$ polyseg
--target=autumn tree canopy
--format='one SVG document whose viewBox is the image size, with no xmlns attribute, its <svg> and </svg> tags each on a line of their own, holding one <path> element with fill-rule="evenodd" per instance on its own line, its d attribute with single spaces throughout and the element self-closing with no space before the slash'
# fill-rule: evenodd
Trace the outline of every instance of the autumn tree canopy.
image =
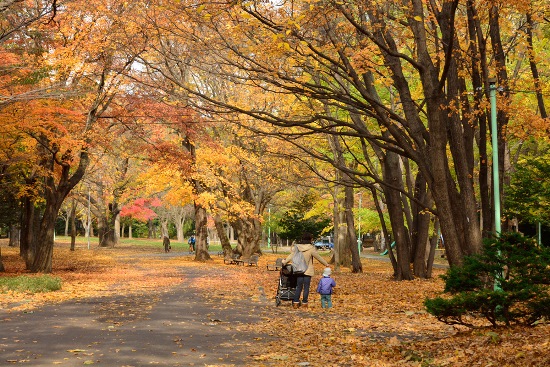
<svg viewBox="0 0 550 367">
<path fill-rule="evenodd" d="M 238 251 L 248 254 L 259 249 L 262 217 L 267 206 L 287 183 L 310 184 L 304 180 L 291 180 L 307 170 L 325 184 L 333 199 L 332 221 L 338 238 L 337 261 L 360 272 L 356 244 L 355 190 L 371 194 L 385 236 L 396 241 L 396 252 L 390 254 L 397 279 L 427 276 L 436 231 L 440 227 L 450 265 L 460 265 L 464 256 L 479 253 L 483 237 L 491 235 L 495 221 L 492 199 L 491 152 L 497 148 L 501 182 L 507 184 L 514 164 L 522 155 L 533 153 L 549 139 L 545 100 L 548 90 L 548 5 L 546 1 L 489 2 L 482 0 L 428 2 L 299 0 L 281 3 L 254 1 L 205 3 L 172 1 L 158 3 L 113 1 L 102 3 L 72 1 L 60 6 L 55 2 L 1 2 L 0 124 L 7 138 L 0 143 L 4 173 L 2 195 L 22 203 L 22 250 L 32 271 L 49 271 L 53 244 L 53 222 L 64 199 L 87 174 L 98 180 L 88 169 L 97 152 L 109 151 L 109 190 L 104 191 L 103 213 L 107 237 L 123 205 L 140 198 L 133 180 L 139 181 L 137 169 L 168 172 L 146 196 L 193 202 L 198 232 L 197 260 L 207 260 L 205 228 L 208 214 L 238 226 L 245 240 Z M 490 129 L 489 78 L 497 78 L 498 96 L 497 130 Z M 490 135 L 497 135 L 498 147 L 491 147 Z M 523 144 L 528 137 L 536 143 Z"/>
</svg>

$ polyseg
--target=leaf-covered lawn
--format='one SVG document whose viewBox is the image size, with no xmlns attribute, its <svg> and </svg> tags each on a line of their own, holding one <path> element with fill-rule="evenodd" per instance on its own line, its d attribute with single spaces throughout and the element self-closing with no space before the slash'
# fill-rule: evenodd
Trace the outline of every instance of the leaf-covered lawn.
<svg viewBox="0 0 550 367">
<path fill-rule="evenodd" d="M 444 285 L 439 278 L 406 282 L 392 282 L 390 265 L 385 262 L 364 259 L 364 274 L 352 274 L 345 269 L 333 274 L 338 284 L 333 299 L 334 308 L 328 311 L 321 308 L 319 297 L 314 291 L 323 267 L 317 263 L 317 276 L 312 280 L 310 310 L 293 310 L 287 301 L 277 308 L 274 301 L 278 280 L 278 272 L 266 270 L 266 263 L 273 263 L 278 255 L 267 253 L 261 257 L 259 267 L 224 265 L 222 259 L 216 257 L 208 264 L 196 263 L 187 253 L 164 255 L 159 247 L 118 247 L 114 249 L 78 249 L 73 253 L 63 246 L 56 247 L 54 255 L 54 275 L 63 281 L 62 290 L 49 293 L 29 294 L 10 292 L 1 295 L 0 307 L 12 311 L 28 310 L 46 303 L 101 295 L 154 293 L 182 282 L 185 266 L 203 269 L 204 275 L 190 284 L 205 294 L 219 307 L 231 308 L 232 302 L 245 299 L 250 302 L 251 308 L 266 307 L 270 315 L 257 324 L 245 326 L 270 336 L 259 340 L 248 348 L 252 358 L 251 366 L 465 366 L 550 366 L 550 326 L 545 324 L 532 328 L 491 329 L 483 328 L 472 331 L 452 327 L 441 323 L 425 312 L 422 304 L 425 297 L 437 294 Z M 2 246 L 2 256 L 7 272 L 0 276 L 16 276 L 24 273 L 24 265 L 18 256 L 18 250 Z M 441 274 L 441 270 L 436 270 L 435 275 Z"/>
</svg>

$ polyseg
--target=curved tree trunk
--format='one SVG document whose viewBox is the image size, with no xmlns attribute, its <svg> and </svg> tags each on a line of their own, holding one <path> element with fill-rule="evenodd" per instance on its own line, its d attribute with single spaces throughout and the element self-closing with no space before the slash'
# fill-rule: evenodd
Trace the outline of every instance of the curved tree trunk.
<svg viewBox="0 0 550 367">
<path fill-rule="evenodd" d="M 214 221 L 216 230 L 221 244 L 224 257 L 231 257 L 232 253 L 232 248 L 221 218 L 219 214 L 214 215 Z"/>
<path fill-rule="evenodd" d="M 205 208 L 200 204 L 195 203 L 195 209 L 196 231 L 195 256 L 194 260 L 199 261 L 204 261 L 211 260 L 207 247 L 207 213 Z"/>
<path fill-rule="evenodd" d="M 33 241 L 26 243 L 28 252 L 26 260 L 27 266 L 31 272 L 39 272 L 50 273 L 52 269 L 52 259 L 53 255 L 55 222 L 57 217 L 58 212 L 64 200 L 75 185 L 81 180 L 88 165 L 88 153 L 83 149 L 80 154 L 80 161 L 78 167 L 70 177 L 71 168 L 69 164 L 62 164 L 58 182 L 55 181 L 53 176 L 49 176 L 44 179 L 44 209 L 40 218 L 35 212 L 26 218 L 27 237 L 25 241 Z M 41 152 L 43 159 L 41 163 L 44 168 L 53 173 L 55 165 L 57 161 L 50 151 L 45 150 Z M 45 147 L 49 145 L 49 141 L 45 140 L 41 146 Z M 29 205 L 33 205 L 31 201 L 27 201 Z M 38 222 L 37 226 L 33 225 Z"/>
<path fill-rule="evenodd" d="M 397 269 L 396 280 L 411 280 L 414 278 L 411 272 L 410 265 L 410 242 L 409 233 L 404 223 L 405 218 L 402 205 L 401 194 L 396 190 L 385 186 L 384 191 L 396 246 L 397 260 Z M 384 181 L 394 188 L 403 188 L 402 174 L 398 155 L 388 151 L 384 161 Z M 391 245 L 389 249 L 391 257 Z"/>
</svg>

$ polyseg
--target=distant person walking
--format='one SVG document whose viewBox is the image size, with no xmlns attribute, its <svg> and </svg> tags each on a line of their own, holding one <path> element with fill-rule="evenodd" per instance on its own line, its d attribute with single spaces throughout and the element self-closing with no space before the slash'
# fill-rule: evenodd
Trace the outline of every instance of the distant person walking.
<svg viewBox="0 0 550 367">
<path fill-rule="evenodd" d="M 196 244 L 195 236 L 193 235 L 189 238 L 188 242 L 189 246 L 189 253 L 191 253 L 195 252 L 195 242 Z"/>
<path fill-rule="evenodd" d="M 168 236 L 164 236 L 163 241 L 163 243 L 164 249 L 166 253 L 170 251 L 171 247 L 170 242 L 170 240 Z"/>
<path fill-rule="evenodd" d="M 335 281 L 331 276 L 331 269 L 327 267 L 324 269 L 323 276 L 320 280 L 317 287 L 317 291 L 321 296 L 321 308 L 332 308 L 332 301 L 331 296 L 333 292 L 333 288 L 337 285 Z"/>
<path fill-rule="evenodd" d="M 291 252 L 287 258 L 283 262 L 283 266 L 292 261 L 292 259 L 296 251 L 300 251 L 303 255 L 305 261 L 307 265 L 305 272 L 301 274 L 297 274 L 297 282 L 296 289 L 292 304 L 295 309 L 300 307 L 307 308 L 311 281 L 311 278 L 314 274 L 314 269 L 313 258 L 316 259 L 326 267 L 330 266 L 329 265 L 316 250 L 312 243 L 313 237 L 310 233 L 304 233 L 298 243 L 293 247 Z"/>
</svg>

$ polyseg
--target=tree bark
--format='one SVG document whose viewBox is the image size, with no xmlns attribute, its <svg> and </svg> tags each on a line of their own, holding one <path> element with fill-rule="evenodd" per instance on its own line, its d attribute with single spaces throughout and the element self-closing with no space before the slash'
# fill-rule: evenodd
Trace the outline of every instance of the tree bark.
<svg viewBox="0 0 550 367">
<path fill-rule="evenodd" d="M 358 246 L 358 242 L 357 235 L 355 231 L 355 220 L 353 212 L 354 202 L 354 189 L 350 186 L 345 186 L 345 213 L 347 232 L 347 247 L 351 254 L 351 269 L 352 273 L 362 273 L 363 270 Z"/>
<path fill-rule="evenodd" d="M 222 220 L 219 214 L 214 215 L 214 221 L 216 230 L 221 244 L 224 257 L 231 257 L 233 251 Z"/>
<path fill-rule="evenodd" d="M 152 220 L 150 218 L 147 223 L 148 231 L 148 239 L 151 239 L 155 237 L 154 225 Z"/>
<path fill-rule="evenodd" d="M 70 251 L 74 251 L 75 249 L 76 237 L 76 200 L 72 198 L 71 205 L 71 209 L 70 214 L 68 218 L 70 220 L 71 228 L 71 238 Z"/>
<path fill-rule="evenodd" d="M 27 246 L 30 245 L 30 251 L 27 255 L 27 266 L 31 272 L 39 272 L 50 273 L 52 269 L 52 263 L 54 240 L 54 231 L 56 218 L 63 201 L 75 185 L 81 180 L 88 165 L 88 153 L 83 149 L 80 153 L 80 160 L 77 168 L 70 176 L 71 167 L 68 163 L 64 163 L 63 158 L 60 165 L 61 171 L 56 183 L 53 176 L 49 176 L 44 179 L 44 196 L 45 200 L 43 212 L 41 214 L 40 218 L 34 214 L 26 217 L 27 221 L 25 225 L 27 229 L 27 241 L 33 240 L 32 243 L 27 242 Z M 53 172 L 56 162 L 59 163 L 57 156 L 58 152 L 54 150 L 51 152 L 44 149 L 40 153 L 42 158 L 41 165 L 49 172 Z M 49 141 L 44 137 L 42 137 L 42 147 L 49 147 Z M 32 224 L 38 223 L 37 227 Z M 33 229 L 29 231 L 30 227 L 34 227 Z M 28 204 L 33 205 L 29 200 Z"/>
<path fill-rule="evenodd" d="M 394 238 L 396 244 L 397 262 L 397 269 L 396 280 L 411 280 L 414 278 L 410 268 L 410 252 L 409 248 L 410 244 L 409 233 L 405 226 L 404 219 L 401 196 L 398 191 L 385 186 L 384 190 Z M 384 162 L 384 181 L 393 187 L 403 187 L 399 157 L 394 153 L 387 151 Z M 391 245 L 388 249 L 391 257 Z"/>
<path fill-rule="evenodd" d="M 9 242 L 8 246 L 11 247 L 15 247 L 20 246 L 20 242 L 21 232 L 20 228 L 18 224 L 11 224 L 9 228 Z"/>
<path fill-rule="evenodd" d="M 338 185 L 334 185 L 331 191 L 333 202 L 333 224 L 334 242 L 333 255 L 330 261 L 330 263 L 334 264 L 336 271 L 339 271 L 341 266 L 340 259 L 340 250 L 341 244 L 344 240 L 344 236 L 341 236 L 340 223 L 341 222 L 340 215 L 340 204 L 339 195 L 340 189 Z M 335 173 L 338 175 L 338 172 Z"/>
<path fill-rule="evenodd" d="M 414 196 L 417 201 L 421 203 L 426 203 L 426 208 L 420 206 L 416 201 L 412 203 L 413 222 L 411 238 L 412 246 L 411 250 L 413 257 L 413 272 L 416 277 L 423 278 L 427 278 L 427 263 L 426 244 L 428 241 L 430 222 L 431 215 L 427 209 L 431 209 L 431 203 L 426 196 L 428 196 L 426 182 L 421 173 L 417 173 L 415 183 Z"/>
<path fill-rule="evenodd" d="M 202 205 L 195 202 L 196 237 L 195 250 L 195 260 L 203 262 L 211 259 L 207 247 L 207 214 L 206 210 Z"/>
<path fill-rule="evenodd" d="M 474 96 L 474 103 L 473 108 L 477 113 L 477 119 L 473 119 L 474 124 L 476 120 L 479 128 L 477 139 L 478 141 L 479 163 L 479 187 L 480 207 L 482 237 L 488 237 L 492 233 L 493 213 L 491 205 L 489 181 L 489 166 L 487 148 L 487 129 L 488 117 L 486 109 L 482 108 L 483 100 L 488 90 L 488 82 L 487 84 L 488 72 L 486 45 L 486 41 L 475 6 L 472 0 L 467 0 L 467 7 L 468 31 L 471 42 L 469 50 L 472 79 L 472 85 Z"/>
<path fill-rule="evenodd" d="M 261 253 L 260 245 L 262 230 L 260 221 L 256 218 L 240 218 L 235 221 L 235 226 L 237 230 L 238 236 L 238 245 L 237 252 L 241 254 L 243 258 L 247 259 L 252 255 L 256 253 Z"/>
<path fill-rule="evenodd" d="M 65 223 L 64 234 L 65 236 L 69 236 L 69 227 L 71 218 L 69 213 L 68 212 L 65 218 Z"/>
<path fill-rule="evenodd" d="M 545 119 L 548 117 L 545 106 L 541 83 L 540 76 L 535 58 L 533 43 L 533 30 L 535 26 L 531 13 L 528 12 L 526 16 L 527 24 L 526 31 L 527 35 L 527 39 L 529 47 L 528 51 L 529 53 L 529 62 L 534 84 L 540 116 Z"/>
</svg>

